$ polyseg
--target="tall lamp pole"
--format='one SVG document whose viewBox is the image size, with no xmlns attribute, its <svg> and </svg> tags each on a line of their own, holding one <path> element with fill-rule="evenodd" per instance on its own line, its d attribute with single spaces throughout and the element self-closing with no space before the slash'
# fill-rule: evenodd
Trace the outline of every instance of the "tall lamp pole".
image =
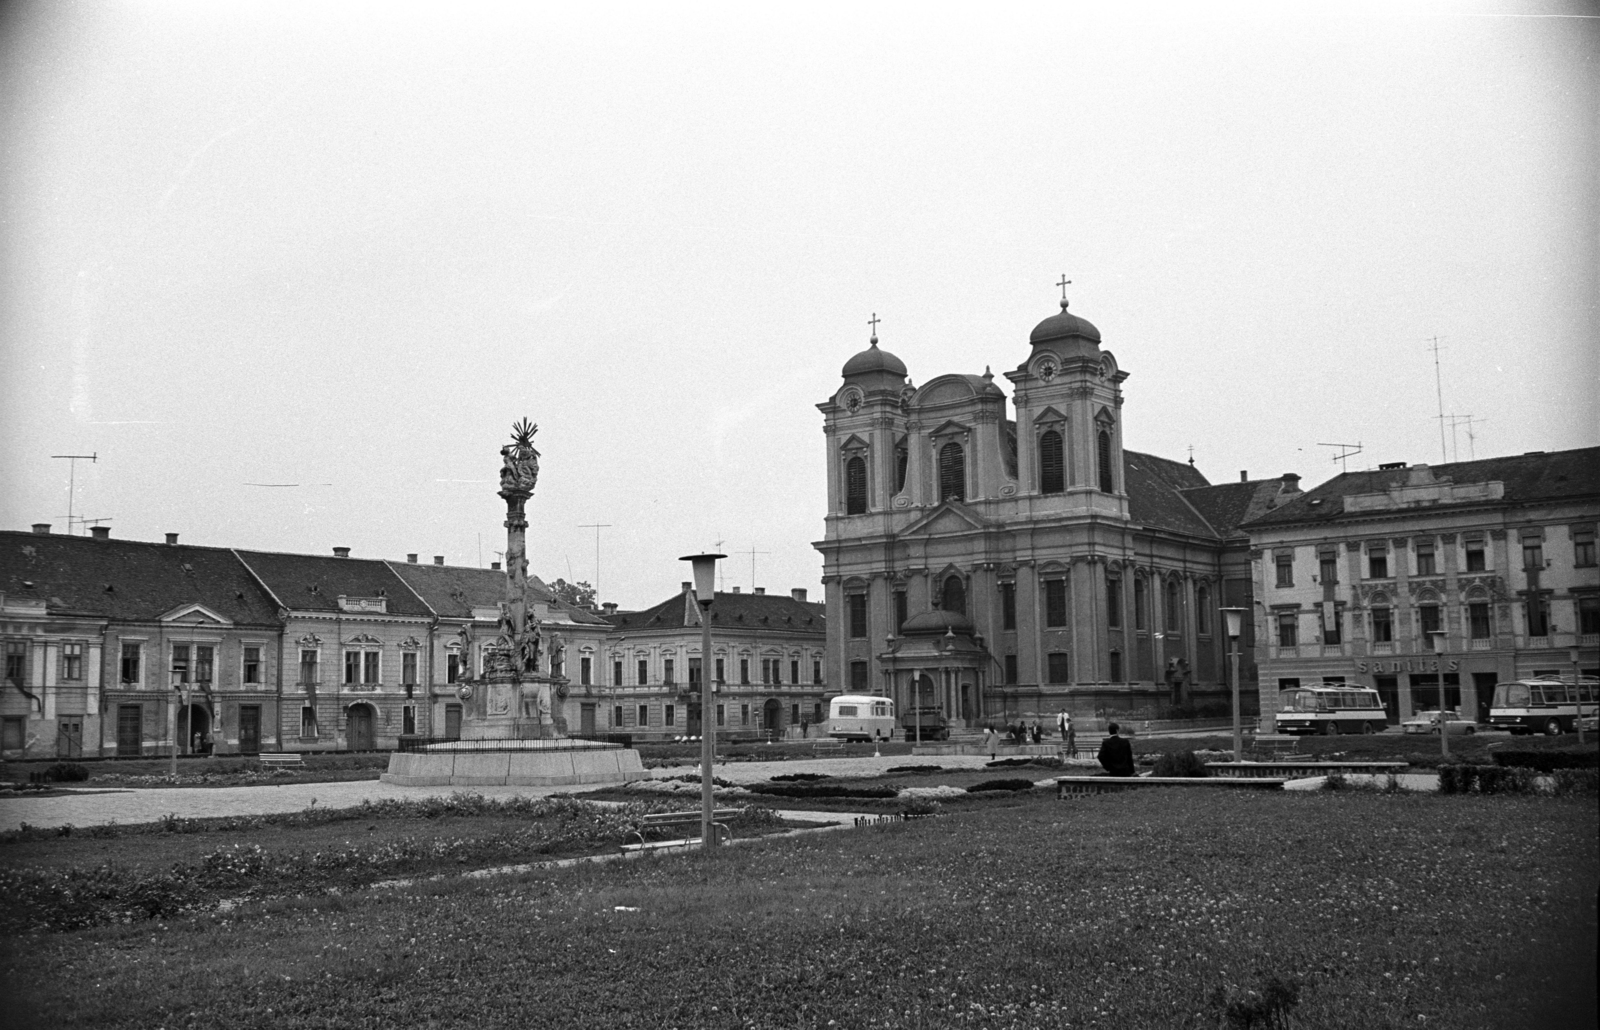
<svg viewBox="0 0 1600 1030">
<path fill-rule="evenodd" d="M 1441 740 L 1441 754 L 1444 759 L 1449 757 L 1448 737 L 1449 733 L 1448 721 L 1446 713 L 1444 675 L 1447 634 L 1442 630 L 1433 630 L 1428 633 L 1433 650 L 1438 660 L 1439 718 L 1439 732 Z"/>
<path fill-rule="evenodd" d="M 1239 663 L 1239 648 L 1243 617 L 1248 609 L 1235 607 L 1220 609 L 1226 620 L 1226 629 L 1231 651 L 1232 710 L 1233 726 L 1233 761 L 1237 763 L 1242 762 L 1242 734 Z"/>
<path fill-rule="evenodd" d="M 1569 651 L 1569 658 L 1572 664 L 1574 676 L 1573 689 L 1570 695 L 1577 703 L 1577 717 L 1574 724 L 1579 745 L 1584 743 L 1584 734 L 1583 721 L 1586 709 L 1583 700 L 1584 696 L 1581 689 L 1582 678 L 1580 664 L 1580 651 L 1578 647 L 1571 647 Z"/>
<path fill-rule="evenodd" d="M 711 847 L 717 843 L 713 834 L 713 771 L 715 726 L 712 702 L 714 664 L 711 655 L 711 609 L 714 601 L 716 561 L 727 556 L 720 554 L 700 554 L 680 558 L 692 564 L 695 597 L 700 609 L 701 627 L 701 666 L 702 792 L 701 840 L 703 849 Z"/>
</svg>

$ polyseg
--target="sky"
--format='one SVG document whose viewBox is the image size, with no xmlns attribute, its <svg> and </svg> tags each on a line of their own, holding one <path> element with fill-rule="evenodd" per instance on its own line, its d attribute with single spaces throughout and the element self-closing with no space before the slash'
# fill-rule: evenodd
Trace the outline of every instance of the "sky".
<svg viewBox="0 0 1600 1030">
<path fill-rule="evenodd" d="M 879 338 L 921 384 L 948 372 L 1003 374 L 1028 357 L 1028 332 L 1057 309 L 1060 278 L 1123 369 L 1125 446 L 1194 464 L 1214 483 L 1297 472 L 1307 487 L 1338 473 L 1330 443 L 1360 445 L 1349 468 L 1595 446 L 1600 375 L 1600 22 L 1580 3 L 1139 5 L 1085 4 L 466 5 L 101 2 L 8 3 L 0 18 L 0 528 L 104 518 L 114 537 L 237 547 L 488 565 L 505 546 L 498 452 L 519 417 L 538 422 L 542 475 L 529 509 L 529 562 L 540 577 L 598 582 L 601 598 L 632 609 L 665 600 L 690 576 L 679 555 L 721 550 L 723 588 L 819 591 L 826 490 L 821 412 L 877 315 Z"/>
</svg>

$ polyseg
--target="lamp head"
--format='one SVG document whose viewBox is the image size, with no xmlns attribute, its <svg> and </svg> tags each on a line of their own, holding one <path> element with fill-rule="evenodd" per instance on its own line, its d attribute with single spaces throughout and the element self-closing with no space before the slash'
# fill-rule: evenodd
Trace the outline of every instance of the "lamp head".
<svg viewBox="0 0 1600 1030">
<path fill-rule="evenodd" d="M 1241 634 L 1243 618 L 1248 609 L 1237 607 L 1225 607 L 1220 610 L 1225 618 L 1227 636 L 1236 640 Z"/>
<path fill-rule="evenodd" d="M 727 556 L 722 554 L 699 554 L 681 557 L 680 560 L 691 562 L 694 584 L 696 600 L 703 606 L 709 606 L 714 599 L 715 583 L 715 562 Z"/>
</svg>

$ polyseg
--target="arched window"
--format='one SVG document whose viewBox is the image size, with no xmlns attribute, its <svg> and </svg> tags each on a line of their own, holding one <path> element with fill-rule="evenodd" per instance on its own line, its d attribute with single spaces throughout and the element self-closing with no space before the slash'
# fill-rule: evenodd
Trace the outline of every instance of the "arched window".
<svg viewBox="0 0 1600 1030">
<path fill-rule="evenodd" d="M 1148 629 L 1148 610 L 1146 580 L 1143 575 L 1137 575 L 1134 580 L 1135 629 L 1142 631 Z"/>
<path fill-rule="evenodd" d="M 908 446 L 902 442 L 895 447 L 895 490 L 897 494 L 905 490 L 909 457 Z"/>
<path fill-rule="evenodd" d="M 1209 589 L 1204 585 L 1197 587 L 1197 633 L 1202 636 L 1211 634 L 1210 603 Z"/>
<path fill-rule="evenodd" d="M 1114 479 L 1112 469 L 1112 456 L 1111 437 L 1108 430 L 1100 430 L 1098 434 L 1097 450 L 1099 487 L 1102 492 L 1110 493 L 1114 492 Z"/>
<path fill-rule="evenodd" d="M 1166 608 L 1165 629 L 1169 632 L 1182 632 L 1182 621 L 1181 586 L 1176 579 L 1167 580 L 1166 589 Z"/>
<path fill-rule="evenodd" d="M 1064 454 L 1061 434 L 1055 430 L 1046 430 L 1039 438 L 1040 487 L 1042 494 L 1056 494 L 1064 492 Z"/>
<path fill-rule="evenodd" d="M 957 575 L 950 575 L 945 580 L 942 587 L 941 607 L 945 610 L 959 614 L 966 614 L 965 595 L 965 585 L 961 577 Z"/>
<path fill-rule="evenodd" d="M 965 473 L 964 452 L 960 444 L 952 442 L 944 444 L 939 453 L 939 500 L 965 500 Z"/>
<path fill-rule="evenodd" d="M 845 470 L 846 488 L 846 513 L 851 515 L 867 513 L 867 476 L 864 458 L 858 455 L 847 459 Z"/>
</svg>

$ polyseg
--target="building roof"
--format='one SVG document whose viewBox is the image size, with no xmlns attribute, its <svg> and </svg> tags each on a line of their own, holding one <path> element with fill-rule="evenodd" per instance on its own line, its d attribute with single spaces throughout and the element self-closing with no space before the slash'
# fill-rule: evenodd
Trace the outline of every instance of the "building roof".
<svg viewBox="0 0 1600 1030">
<path fill-rule="evenodd" d="M 9 596 L 45 601 L 48 612 L 137 621 L 152 620 L 188 604 L 198 604 L 237 624 L 277 624 L 278 606 L 230 550 L 222 548 L 9 531 L 0 531 L 0 590 Z"/>
<path fill-rule="evenodd" d="M 1137 523 L 1157 529 L 1216 540 L 1220 535 L 1190 504 L 1175 483 L 1189 483 L 1205 485 L 1204 477 L 1189 465 L 1124 449 L 1124 484 L 1128 499 L 1130 518 Z"/>
<path fill-rule="evenodd" d="M 770 631 L 823 635 L 825 631 L 825 606 L 821 603 L 797 601 L 788 595 L 716 592 L 712 609 L 712 626 L 755 631 Z M 698 611 L 690 593 L 684 592 L 641 611 L 613 614 L 606 619 L 613 627 L 635 631 L 680 629 L 699 626 Z"/>
<path fill-rule="evenodd" d="M 1245 523 L 1245 529 L 1285 524 L 1327 522 L 1346 517 L 1367 517 L 1479 507 L 1580 500 L 1600 497 L 1600 446 L 1566 451 L 1543 452 L 1429 466 L 1423 465 L 1344 473 Z M 1497 497 L 1487 497 L 1480 491 L 1462 491 L 1454 498 L 1446 491 L 1431 491 L 1438 496 L 1409 503 L 1403 499 L 1408 489 L 1428 493 L 1431 486 L 1447 482 L 1461 488 L 1470 484 L 1501 483 L 1504 491 Z M 1398 500 L 1391 506 L 1369 505 L 1353 511 L 1350 498 L 1389 494 Z"/>
<path fill-rule="evenodd" d="M 1060 312 L 1038 323 L 1029 336 L 1032 344 L 1072 337 L 1079 337 L 1091 340 L 1097 343 L 1101 342 L 1101 335 L 1098 329 L 1089 321 L 1069 313 L 1067 301 L 1062 299 Z"/>
<path fill-rule="evenodd" d="M 1186 489 L 1182 494 L 1202 517 L 1224 538 L 1241 535 L 1240 528 L 1244 523 L 1271 510 L 1279 497 L 1285 481 L 1280 478 L 1267 480 L 1251 480 Z"/>
<path fill-rule="evenodd" d="M 475 609 L 495 608 L 505 599 L 506 574 L 503 570 L 393 562 L 389 562 L 392 571 L 409 585 L 440 617 L 470 619 Z M 609 625 L 605 619 L 594 613 L 557 601 L 549 587 L 536 577 L 529 577 L 529 595 L 563 613 L 575 623 L 602 626 Z"/>
<path fill-rule="evenodd" d="M 238 550 L 236 554 L 285 608 L 296 611 L 343 613 L 337 600 L 340 596 L 366 598 L 385 597 L 387 615 L 430 617 L 432 612 L 419 596 L 382 560 Z"/>
</svg>

